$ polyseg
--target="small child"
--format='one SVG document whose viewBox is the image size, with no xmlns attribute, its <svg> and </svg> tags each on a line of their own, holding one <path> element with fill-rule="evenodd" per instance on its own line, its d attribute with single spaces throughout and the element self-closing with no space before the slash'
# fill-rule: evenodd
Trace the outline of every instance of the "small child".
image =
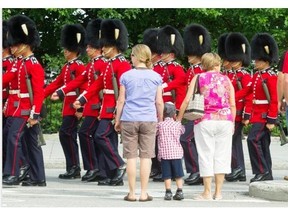
<svg viewBox="0 0 288 216">
<path fill-rule="evenodd" d="M 175 121 L 176 117 L 176 110 L 175 105 L 171 102 L 166 102 L 164 105 L 164 121 L 158 123 L 157 127 L 158 143 L 158 160 L 161 161 L 162 173 L 162 179 L 164 180 L 166 191 L 165 195 L 164 200 L 172 200 L 172 195 L 174 200 L 180 200 L 184 199 L 183 191 L 182 190 L 183 182 L 182 178 L 184 175 L 182 164 L 183 153 L 183 149 L 180 142 L 180 136 L 184 133 L 185 129 L 181 122 Z M 175 195 L 173 196 L 171 190 L 171 179 L 176 179 L 177 190 Z"/>
</svg>

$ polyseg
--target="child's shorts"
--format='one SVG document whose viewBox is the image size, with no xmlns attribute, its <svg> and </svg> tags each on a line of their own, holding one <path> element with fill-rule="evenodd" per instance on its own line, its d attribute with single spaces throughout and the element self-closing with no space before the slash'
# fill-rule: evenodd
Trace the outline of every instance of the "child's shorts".
<svg viewBox="0 0 288 216">
<path fill-rule="evenodd" d="M 161 159 L 162 175 L 162 179 L 167 179 L 180 178 L 184 176 L 184 174 L 182 164 L 182 159 L 175 159 L 169 160 Z"/>
</svg>

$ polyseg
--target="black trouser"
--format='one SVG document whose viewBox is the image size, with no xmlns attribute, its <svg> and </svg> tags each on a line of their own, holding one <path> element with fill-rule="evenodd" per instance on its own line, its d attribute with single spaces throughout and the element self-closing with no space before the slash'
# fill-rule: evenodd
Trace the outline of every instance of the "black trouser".
<svg viewBox="0 0 288 216">
<path fill-rule="evenodd" d="M 62 124 L 60 128 L 59 135 L 60 142 L 65 155 L 66 163 L 66 171 L 69 171 L 72 166 L 80 166 L 79 161 L 79 153 L 77 139 L 77 133 L 78 119 L 74 116 L 64 116 L 62 119 Z"/>
<path fill-rule="evenodd" d="M 8 117 L 3 133 L 3 136 L 7 137 L 4 143 L 7 147 L 6 161 L 4 169 L 4 175 L 19 176 L 19 160 L 22 153 L 22 148 L 25 144 L 27 147 L 27 161 L 30 167 L 29 173 L 31 180 L 45 180 L 44 163 L 43 159 L 43 155 L 41 147 L 38 147 L 38 139 L 39 129 L 36 125 L 28 129 L 27 130 L 26 123 L 26 119 L 17 117 Z"/>
<path fill-rule="evenodd" d="M 243 149 L 242 138 L 242 134 L 243 126 L 242 122 L 235 122 L 235 126 L 234 133 L 232 139 L 232 155 L 231 166 L 232 170 L 238 168 L 240 168 L 244 170 L 245 172 L 245 166 Z"/>
<path fill-rule="evenodd" d="M 270 131 L 266 128 L 266 124 L 264 123 L 253 123 L 248 135 L 247 141 L 251 165 L 253 174 L 260 174 L 269 171 L 272 176 L 272 163 L 270 151 L 271 136 Z"/>
<path fill-rule="evenodd" d="M 198 155 L 197 148 L 196 150 L 196 145 L 194 137 L 194 121 L 186 121 L 188 122 L 184 125 L 185 129 L 185 130 L 184 134 L 181 135 L 180 140 L 182 146 L 184 151 L 184 158 L 186 170 L 187 173 L 194 173 L 199 172 Z"/>
<path fill-rule="evenodd" d="M 96 152 L 100 151 L 96 148 L 96 144 L 94 143 L 93 136 L 98 126 L 99 122 L 97 118 L 97 117 L 90 116 L 86 116 L 83 121 L 80 128 L 78 133 L 82 157 L 84 170 L 92 170 L 99 169 L 98 160 Z"/>
<path fill-rule="evenodd" d="M 33 127 L 27 128 L 26 127 L 25 132 L 23 138 L 23 144 L 25 143 L 26 148 L 27 146 L 27 156 L 24 158 L 27 158 L 27 161 L 30 167 L 29 172 L 28 171 L 29 176 L 32 181 L 46 181 L 45 175 L 44 162 L 42 148 L 38 145 L 38 141 L 39 129 L 38 125 L 34 125 Z"/>
<path fill-rule="evenodd" d="M 107 172 L 109 176 L 111 171 L 114 171 L 122 165 L 125 163 L 119 154 L 118 149 L 118 135 L 116 131 L 114 129 L 114 125 L 111 123 L 112 119 L 101 119 L 97 128 L 94 135 L 95 142 L 97 146 L 99 146 L 100 151 L 104 154 L 106 167 L 107 168 L 106 172 Z"/>
<path fill-rule="evenodd" d="M 3 144 L 3 146 L 6 150 L 6 156 L 4 170 L 4 175 L 19 176 L 19 160 L 20 156 L 22 153 L 22 136 L 23 136 L 26 125 L 26 119 L 17 117 L 8 117 L 6 121 L 5 127 L 3 133 L 3 137 L 5 138 Z"/>
</svg>

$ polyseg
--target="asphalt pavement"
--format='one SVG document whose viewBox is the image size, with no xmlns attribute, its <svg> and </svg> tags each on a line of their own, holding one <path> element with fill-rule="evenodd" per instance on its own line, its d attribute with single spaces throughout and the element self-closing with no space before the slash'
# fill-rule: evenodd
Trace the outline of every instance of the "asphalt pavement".
<svg viewBox="0 0 288 216">
<path fill-rule="evenodd" d="M 10 212 L 11 207 L 29 207 L 55 207 L 57 212 L 58 207 L 68 207 L 73 209 L 71 215 L 78 214 L 78 209 L 74 211 L 75 207 L 83 207 L 87 210 L 88 207 L 95 207 L 99 210 L 104 208 L 104 214 L 109 208 L 109 211 L 118 215 L 126 212 L 118 209 L 124 207 L 135 207 L 134 211 L 141 213 L 142 207 L 146 207 L 145 212 L 152 211 L 153 214 L 160 209 L 160 213 L 165 210 L 172 214 L 175 211 L 187 211 L 191 208 L 196 211 L 204 209 L 208 212 L 212 209 L 212 213 L 218 210 L 218 207 L 231 208 L 240 207 L 241 211 L 251 207 L 254 209 L 265 209 L 265 214 L 272 210 L 265 207 L 273 207 L 282 210 L 288 207 L 288 181 L 283 180 L 284 175 L 288 175 L 288 144 L 280 147 L 280 141 L 278 137 L 273 137 L 271 145 L 272 162 L 274 181 L 257 182 L 250 184 L 249 181 L 253 176 L 249 159 L 246 141 L 243 139 L 244 152 L 247 180 L 246 182 L 224 182 L 223 189 L 223 199 L 218 201 L 198 201 L 193 199 L 204 190 L 202 185 L 192 186 L 184 185 L 183 188 L 185 199 L 181 201 L 166 201 L 163 199 L 165 191 L 164 183 L 149 181 L 149 195 L 153 196 L 153 201 L 149 202 L 129 202 L 122 200 L 128 191 L 127 175 L 124 176 L 124 186 L 98 186 L 96 182 L 84 183 L 81 179 L 69 180 L 62 180 L 58 178 L 58 175 L 65 172 L 65 161 L 63 152 L 58 138 L 58 134 L 44 134 L 47 145 L 42 147 L 44 155 L 45 168 L 47 184 L 47 187 L 2 186 L 2 191 L 1 210 Z M 139 172 L 137 178 L 137 186 L 136 195 L 139 196 L 140 189 Z M 175 181 L 172 184 L 172 192 L 174 193 L 176 189 Z M 122 156 L 122 145 L 119 143 L 119 151 Z M 85 175 L 85 170 L 82 169 L 81 174 Z M 177 207 L 186 207 L 179 209 Z"/>
</svg>

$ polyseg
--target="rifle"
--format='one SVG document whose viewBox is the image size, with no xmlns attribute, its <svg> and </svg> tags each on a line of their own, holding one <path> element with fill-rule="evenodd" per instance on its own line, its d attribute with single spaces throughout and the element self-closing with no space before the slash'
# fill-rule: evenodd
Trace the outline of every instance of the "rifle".
<svg viewBox="0 0 288 216">
<path fill-rule="evenodd" d="M 278 115 L 275 125 L 277 125 L 279 129 L 280 135 L 279 133 L 280 139 L 281 144 L 280 142 L 280 144 L 281 146 L 287 144 L 288 142 L 288 141 L 285 134 L 284 130 L 282 126 L 281 114 L 278 114 Z M 262 85 L 266 98 L 268 102 L 269 104 L 271 99 L 270 96 L 269 92 L 266 82 L 267 81 L 263 79 L 261 74 L 260 72 L 260 76 L 262 81 Z"/>
<path fill-rule="evenodd" d="M 116 75 L 114 72 L 113 66 L 112 65 L 112 61 L 110 61 L 110 65 L 112 73 L 112 83 L 114 91 L 115 102 L 116 101 L 117 102 L 119 94 L 118 87 L 118 85 Z"/>
<path fill-rule="evenodd" d="M 29 95 L 31 106 L 33 106 L 33 95 L 31 81 L 29 76 L 27 72 L 27 68 L 26 67 L 25 62 L 23 62 L 24 66 L 26 82 L 27 87 Z M 37 126 L 39 131 L 38 136 L 38 147 L 45 145 L 46 145 L 46 144 L 42 130 L 41 125 L 39 120 L 37 125 L 36 123 L 36 128 Z M 28 128 L 31 127 L 29 123 L 27 123 L 27 126 Z"/>
<path fill-rule="evenodd" d="M 169 73 L 168 67 L 167 64 L 165 65 L 168 77 L 168 83 L 172 81 L 172 79 Z M 175 103 L 176 98 L 175 91 L 176 90 L 171 90 L 172 98 Z"/>
<path fill-rule="evenodd" d="M 74 69 L 73 72 L 72 70 L 70 74 L 71 80 L 74 80 L 76 76 L 75 75 L 76 71 Z M 75 91 L 76 91 L 77 98 L 80 94 L 79 88 L 78 87 Z"/>
<path fill-rule="evenodd" d="M 98 78 L 98 74 L 100 74 L 100 71 L 96 71 L 94 65 L 94 59 L 91 63 L 92 65 L 94 77 L 94 80 L 97 80 Z M 102 102 L 103 96 L 103 90 L 100 90 L 99 93 L 99 97 Z"/>
</svg>

